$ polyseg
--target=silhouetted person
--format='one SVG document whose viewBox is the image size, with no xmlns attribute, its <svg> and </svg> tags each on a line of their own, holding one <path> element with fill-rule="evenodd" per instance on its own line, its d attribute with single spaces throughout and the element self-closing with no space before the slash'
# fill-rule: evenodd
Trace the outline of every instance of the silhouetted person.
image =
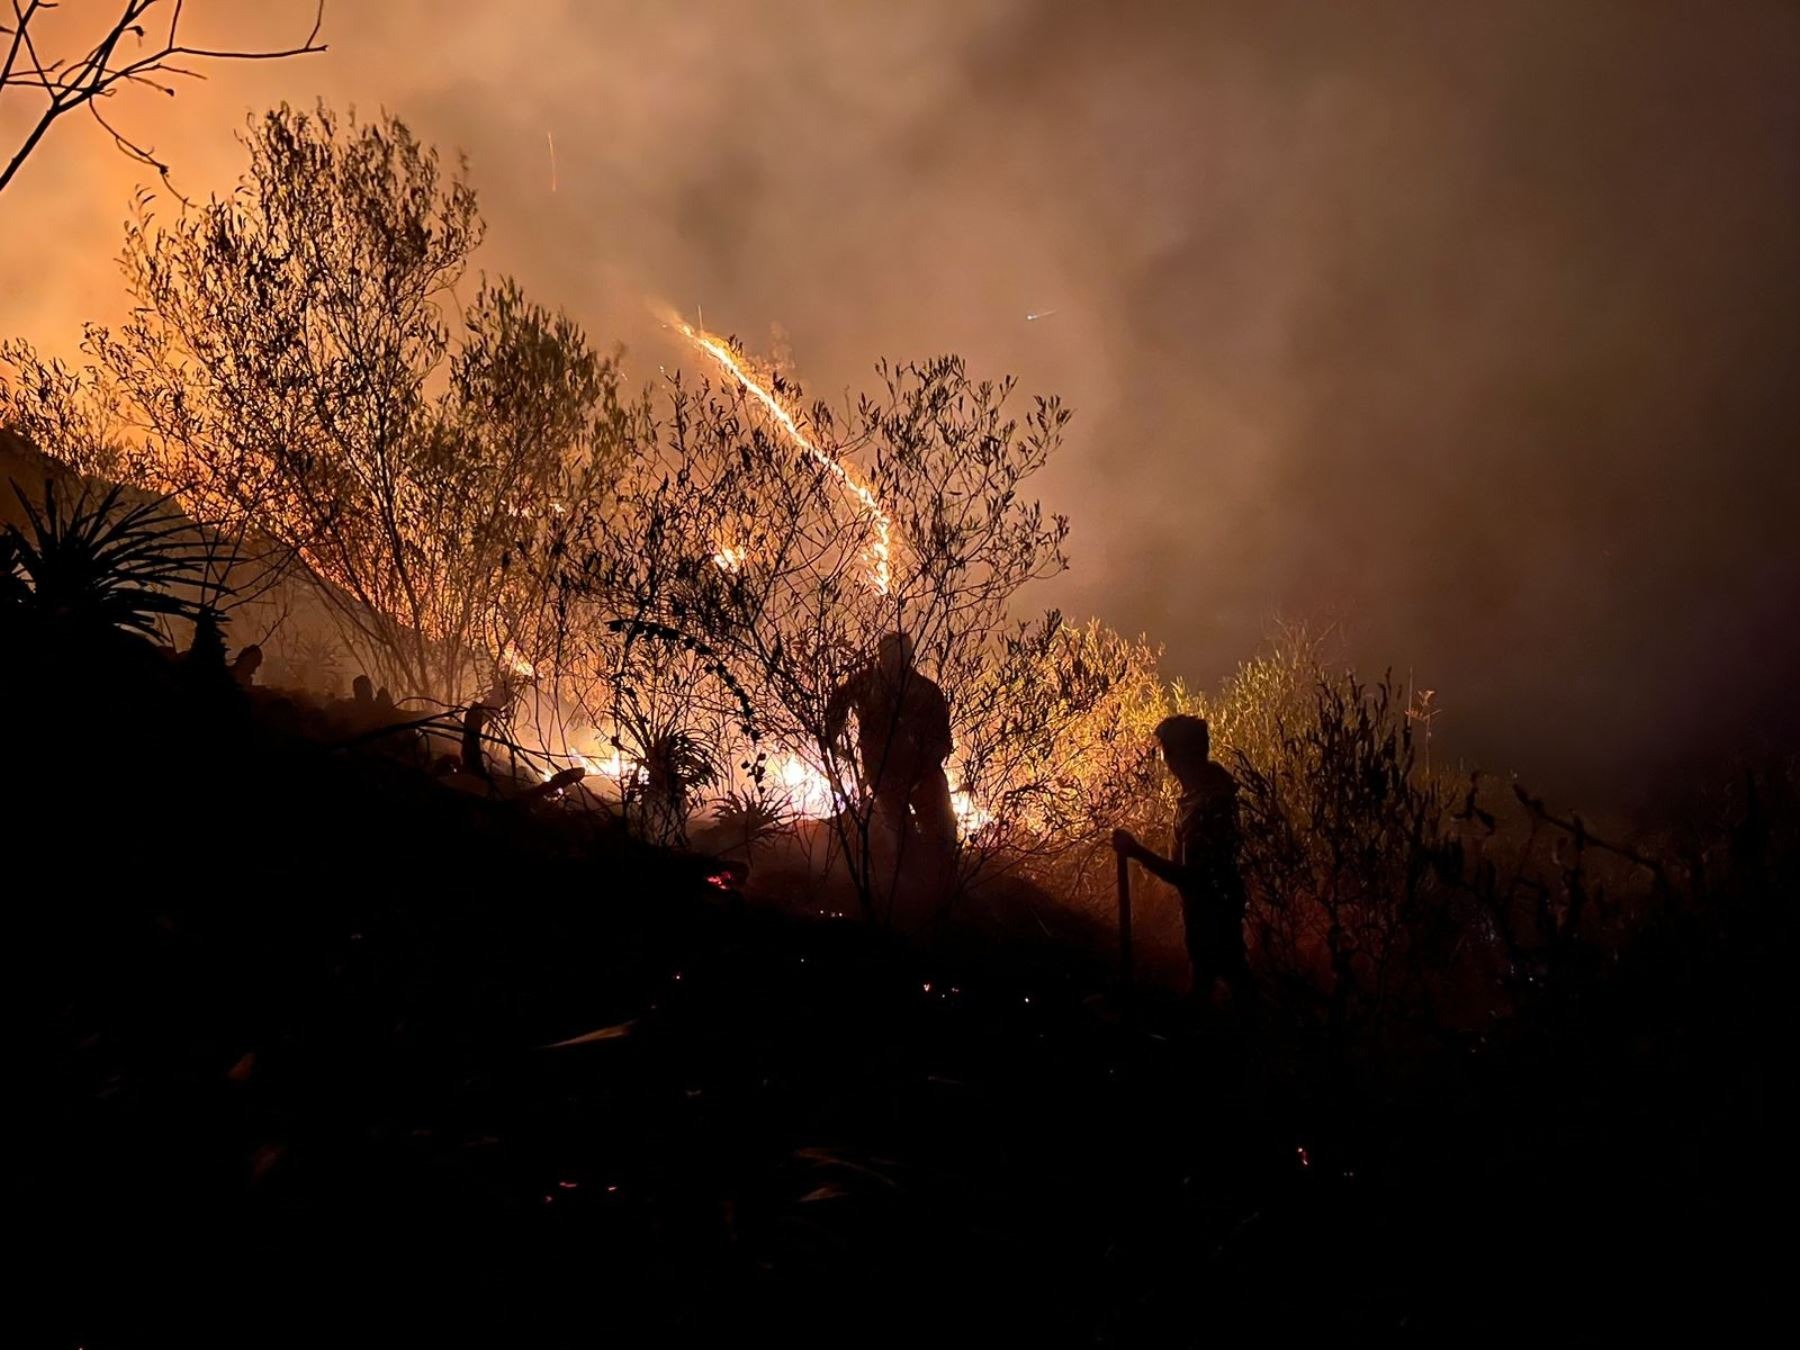
<svg viewBox="0 0 1800 1350">
<path fill-rule="evenodd" d="M 353 700 L 359 712 L 365 712 L 373 706 L 374 698 L 374 688 L 372 680 L 365 674 L 360 674 L 354 678 L 352 689 Z"/>
<path fill-rule="evenodd" d="M 463 772 L 485 779 L 487 775 L 485 759 L 481 746 L 483 730 L 491 711 L 481 701 L 469 705 L 463 720 L 460 761 Z"/>
<path fill-rule="evenodd" d="M 196 618 L 186 658 L 190 666 L 222 671 L 225 667 L 225 647 L 218 617 L 210 607 L 203 607 Z"/>
<path fill-rule="evenodd" d="M 507 696 L 503 686 L 497 686 L 480 699 L 470 704 L 464 716 L 461 746 L 461 766 L 464 772 L 486 780 L 489 777 L 482 745 L 483 732 L 488 721 L 506 706 Z M 363 703 L 369 682 L 366 676 L 358 679 L 359 704 Z"/>
<path fill-rule="evenodd" d="M 1238 862 L 1237 785 L 1229 772 L 1211 759 L 1208 723 L 1196 716 L 1178 715 L 1163 720 L 1155 730 L 1167 767 L 1182 789 L 1174 818 L 1172 857 L 1165 858 L 1148 849 L 1126 830 L 1114 831 L 1113 847 L 1181 892 L 1186 943 L 1192 965 L 1194 996 L 1205 999 L 1217 979 L 1224 978 L 1230 986 L 1234 1008 L 1246 1016 L 1253 1011 L 1254 996 L 1243 933 L 1245 894 Z"/>
<path fill-rule="evenodd" d="M 855 674 L 835 692 L 827 705 L 824 728 L 828 742 L 835 742 L 843 732 L 849 711 L 856 711 L 862 770 L 873 798 L 874 814 L 898 840 L 906 838 L 910 812 L 924 841 L 948 852 L 956 847 L 956 823 L 944 763 L 953 747 L 948 704 L 942 689 L 915 667 L 911 638 L 899 633 L 882 637 L 875 661 Z"/>
<path fill-rule="evenodd" d="M 395 711 L 395 703 L 387 686 L 381 686 L 376 693 L 374 702 L 377 712 L 385 717 Z"/>
<path fill-rule="evenodd" d="M 246 688 L 252 687 L 258 670 L 263 662 L 263 653 L 259 645 L 251 644 L 240 651 L 232 662 L 231 673 L 238 684 Z"/>
</svg>

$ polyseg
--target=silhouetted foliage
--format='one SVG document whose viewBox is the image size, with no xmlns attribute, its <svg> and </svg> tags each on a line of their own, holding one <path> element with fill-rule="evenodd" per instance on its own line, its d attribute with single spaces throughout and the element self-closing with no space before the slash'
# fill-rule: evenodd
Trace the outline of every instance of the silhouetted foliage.
<svg viewBox="0 0 1800 1350">
<path fill-rule="evenodd" d="M 764 787 L 768 749 L 800 761 L 829 797 L 834 830 L 867 898 L 876 884 L 870 834 L 872 805 L 854 749 L 828 737 L 824 712 L 834 690 L 871 657 L 882 635 L 903 630 L 912 637 L 922 664 L 950 695 L 955 737 L 973 747 L 990 734 L 958 702 L 1000 655 L 1008 606 L 1022 585 L 1061 570 L 1067 525 L 1021 495 L 1021 486 L 1053 453 L 1069 415 L 1054 400 L 1039 400 L 1021 421 L 1006 414 L 1011 385 L 974 381 L 955 357 L 917 366 L 880 367 L 882 392 L 859 400 L 842 429 L 827 408 L 816 404 L 803 424 L 810 451 L 776 428 L 743 390 L 671 382 L 664 422 L 635 424 L 630 454 L 609 508 L 583 544 L 578 571 L 585 600 L 628 637 L 651 627 L 701 645 L 749 696 L 756 713 L 755 735 L 736 739 L 728 703 L 695 710 L 695 729 L 730 751 L 745 784 Z M 652 670 L 628 643 L 599 643 L 589 625 L 583 658 L 565 661 L 560 673 L 578 682 L 585 658 L 593 692 L 575 695 L 595 725 L 620 723 L 628 701 L 692 705 L 696 692 L 675 667 Z M 876 583 L 878 523 L 873 500 L 892 521 L 885 585 Z M 853 465 L 867 495 L 848 486 L 843 465 Z M 798 406 L 799 391 L 774 380 L 776 393 Z M 582 611 L 575 607 L 567 630 L 582 633 Z"/>
<path fill-rule="evenodd" d="M 511 280 L 484 281 L 465 305 L 453 293 L 483 232 L 472 189 L 391 116 L 373 124 L 281 108 L 253 121 L 245 140 L 251 167 L 238 192 L 160 224 L 144 199 L 128 231 L 124 262 L 135 310 L 118 331 L 90 327 L 85 343 L 95 367 L 73 374 L 15 344 L 1 354 L 13 368 L 10 414 L 51 452 L 72 461 L 123 438 L 134 475 L 218 528 L 274 542 L 273 556 L 311 581 L 354 654 L 402 692 L 455 701 L 491 683 L 495 666 L 529 670 L 543 654 L 568 542 L 605 500 L 627 411 L 619 405 L 615 363 L 592 352 L 578 325 L 527 300 Z"/>
<path fill-rule="evenodd" d="M 1250 917 L 1265 972 L 1304 984 L 1310 974 L 1326 993 L 1332 1024 L 1339 1027 L 1354 1008 L 1376 1021 L 1416 991 L 1418 943 L 1444 899 L 1439 863 L 1445 844 L 1446 793 L 1415 767 L 1413 731 L 1388 679 L 1369 687 L 1349 675 L 1318 681 L 1302 718 L 1279 717 L 1262 766 L 1241 749 L 1228 761 L 1240 783 L 1246 870 L 1256 891 Z"/>
<path fill-rule="evenodd" d="M 44 627 L 117 628 L 159 637 L 164 621 L 172 618 L 193 622 L 212 612 L 208 606 L 180 591 L 200 588 L 206 577 L 205 558 L 194 541 L 192 524 L 162 500 L 124 505 L 122 487 L 83 488 L 72 502 L 60 497 L 54 480 L 45 480 L 41 502 L 12 485 L 29 522 L 25 529 L 9 524 L 0 529 L 0 597 L 24 619 Z"/>
</svg>

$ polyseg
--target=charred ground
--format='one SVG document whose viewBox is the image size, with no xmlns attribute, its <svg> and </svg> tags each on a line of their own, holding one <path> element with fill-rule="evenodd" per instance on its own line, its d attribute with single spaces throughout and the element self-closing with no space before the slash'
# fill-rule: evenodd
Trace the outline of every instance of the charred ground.
<svg viewBox="0 0 1800 1350">
<path fill-rule="evenodd" d="M 346 750 L 296 730 L 271 699 L 132 636 L 63 628 L 8 647 L 4 670 L 14 1112 L 22 1133 L 8 1155 L 23 1312 L 56 1343 L 275 1342 L 319 1334 L 354 1343 L 446 1336 L 550 1344 L 753 1335 L 804 1341 L 1031 1339 L 1058 1343 L 1191 1344 L 1222 1334 L 1454 1337 L 1567 1333 L 1594 1342 L 1679 1323 L 1715 1332 L 1747 1321 L 1776 1288 L 1761 1223 L 1780 1206 L 1789 1168 L 1772 1105 L 1788 1020 L 1775 986 L 1788 931 L 1792 856 L 1770 814 L 1738 821 L 1730 880 L 1705 911 L 1672 911 L 1621 949 L 1588 951 L 1482 1035 L 1437 1035 L 1398 1059 L 1308 1032 L 1273 988 L 1262 1031 L 1240 1036 L 1149 992 L 1123 1002 L 1100 953 L 1030 939 L 906 941 L 859 923 L 797 919 L 742 904 L 707 880 L 708 866 L 563 813 L 455 792 L 368 744 Z"/>
</svg>

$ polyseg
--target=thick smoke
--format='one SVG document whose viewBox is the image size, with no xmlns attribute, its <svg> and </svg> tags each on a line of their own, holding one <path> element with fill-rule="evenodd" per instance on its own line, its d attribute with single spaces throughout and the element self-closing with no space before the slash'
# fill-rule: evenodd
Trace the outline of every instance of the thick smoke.
<svg viewBox="0 0 1800 1350">
<path fill-rule="evenodd" d="M 1073 443 L 1041 487 L 1075 521 L 1076 570 L 1037 597 L 1166 641 L 1172 668 L 1209 683 L 1254 648 L 1273 614 L 1335 616 L 1364 668 L 1393 664 L 1441 692 L 1440 747 L 1568 792 L 1620 798 L 1696 756 L 1792 735 L 1797 643 L 1800 249 L 1800 12 L 1787 3 L 1116 3 L 529 3 L 390 0 L 330 6 L 328 57 L 222 70 L 166 108 L 149 95 L 114 109 L 147 129 L 189 193 L 228 189 L 238 161 L 229 136 L 250 107 L 316 97 L 398 112 L 429 140 L 467 150 L 491 227 L 484 259 L 628 346 L 640 379 L 680 354 L 651 321 L 645 298 L 670 302 L 764 351 L 785 340 L 815 394 L 864 384 L 874 358 L 962 351 L 978 369 L 1063 395 L 1079 410 Z M 118 311 L 111 257 L 134 170 L 89 126 L 66 125 L 1 203 L 0 328 L 66 348 L 81 317 Z M 275 32 L 306 19 L 299 4 L 254 19 Z M 218 2 L 203 17 L 222 31 L 250 21 Z"/>
</svg>

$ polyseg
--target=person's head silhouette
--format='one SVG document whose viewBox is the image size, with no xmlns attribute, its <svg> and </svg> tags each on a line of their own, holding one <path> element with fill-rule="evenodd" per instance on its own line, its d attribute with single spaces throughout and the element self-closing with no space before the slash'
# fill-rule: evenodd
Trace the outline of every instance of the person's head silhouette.
<svg viewBox="0 0 1800 1350">
<path fill-rule="evenodd" d="M 1210 755 L 1210 732 L 1207 722 L 1198 716 L 1179 714 L 1165 719 L 1156 726 L 1155 733 L 1170 771 L 1183 786 L 1192 788 L 1198 785 Z"/>
<path fill-rule="evenodd" d="M 880 640 L 877 651 L 877 665 L 882 672 L 890 676 L 897 676 L 911 669 L 914 661 L 914 646 L 911 638 L 902 631 L 884 635 Z"/>
</svg>

